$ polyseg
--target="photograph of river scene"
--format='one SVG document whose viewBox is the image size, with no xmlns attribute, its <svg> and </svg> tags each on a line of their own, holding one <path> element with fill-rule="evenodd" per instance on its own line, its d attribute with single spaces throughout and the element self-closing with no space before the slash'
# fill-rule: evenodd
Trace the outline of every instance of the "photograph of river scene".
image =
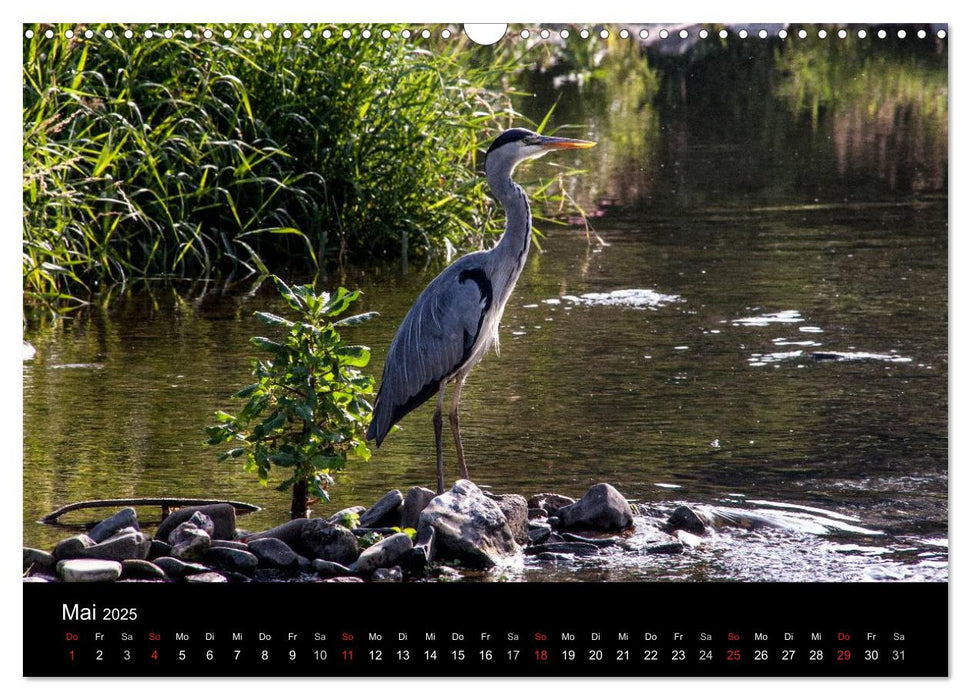
<svg viewBox="0 0 971 700">
<path fill-rule="evenodd" d="M 579 582 L 692 581 L 845 582 L 948 581 L 948 40 L 945 25 L 513 25 L 494 46 L 476 46 L 457 25 L 25 25 L 23 28 L 23 532 L 25 580 L 111 580 Z M 462 481 L 450 412 L 455 378 L 465 379 L 457 412 L 469 479 Z M 450 379 L 441 412 L 444 493 L 437 496 L 436 395 Z M 107 500 L 108 504 L 41 519 L 70 504 Z M 392 342 L 413 306 L 418 321 Z M 442 294 L 422 293 L 441 273 Z"/>
</svg>

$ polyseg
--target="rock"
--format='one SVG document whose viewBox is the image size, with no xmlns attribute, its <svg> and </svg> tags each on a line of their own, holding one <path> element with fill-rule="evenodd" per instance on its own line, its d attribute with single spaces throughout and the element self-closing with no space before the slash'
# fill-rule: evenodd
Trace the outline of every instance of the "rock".
<svg viewBox="0 0 971 700">
<path fill-rule="evenodd" d="M 342 526 L 329 523 L 318 518 L 306 521 L 301 531 L 298 551 L 311 558 L 337 562 L 346 565 L 355 561 L 359 553 L 359 547 L 357 539 L 353 533 Z"/>
<path fill-rule="evenodd" d="M 89 547 L 78 557 L 121 561 L 128 559 L 145 559 L 149 553 L 151 542 L 147 535 L 137 531 L 129 533 L 123 530 L 98 544 Z"/>
<path fill-rule="evenodd" d="M 118 579 L 122 571 L 122 564 L 116 561 L 86 558 L 87 559 L 67 559 L 57 562 L 57 572 L 62 579 L 67 582 L 110 582 Z"/>
<path fill-rule="evenodd" d="M 187 575 L 184 580 L 188 583 L 228 583 L 228 578 L 220 573 L 209 571 L 206 572 Z"/>
<path fill-rule="evenodd" d="M 404 575 L 411 578 L 424 578 L 428 564 L 428 550 L 424 547 L 413 546 L 408 552 L 406 552 L 398 562 L 398 566 L 401 568 Z"/>
<path fill-rule="evenodd" d="M 203 530 L 188 526 L 184 528 L 180 525 L 173 533 L 173 537 L 179 537 L 172 547 L 171 556 L 190 561 L 202 561 L 211 546 L 211 537 Z"/>
<path fill-rule="evenodd" d="M 527 508 L 527 519 L 531 521 L 535 520 L 546 519 L 549 515 L 545 509 L 541 508 Z"/>
<path fill-rule="evenodd" d="M 561 508 L 574 503 L 574 499 L 559 494 L 547 493 L 533 495 L 527 502 L 529 508 L 543 510 L 547 516 L 552 515 Z"/>
<path fill-rule="evenodd" d="M 678 530 L 673 533 L 684 547 L 693 548 L 701 545 L 702 541 L 700 537 L 692 533 L 681 530 Z"/>
<path fill-rule="evenodd" d="M 632 525 L 633 519 L 631 508 L 625 498 L 611 485 L 604 483 L 593 485 L 579 501 L 565 506 L 556 511 L 556 516 L 559 520 L 558 527 L 562 529 L 612 531 L 624 529 Z"/>
<path fill-rule="evenodd" d="M 537 555 L 537 560 L 557 562 L 572 562 L 575 558 L 573 554 L 553 552 L 542 552 Z"/>
<path fill-rule="evenodd" d="M 50 579 L 43 576 L 35 575 L 33 576 L 27 576 L 22 578 L 21 581 L 25 583 L 48 583 L 55 582 Z"/>
<path fill-rule="evenodd" d="M 328 523 L 341 525 L 349 529 L 356 527 L 359 520 L 360 515 L 368 509 L 363 506 L 351 506 L 335 513 L 326 519 Z M 356 519 L 352 516 L 358 516 Z"/>
<path fill-rule="evenodd" d="M 88 535 L 80 534 L 61 541 L 56 545 L 52 553 L 55 560 L 68 559 L 76 558 L 83 555 L 84 551 L 96 544 Z"/>
<path fill-rule="evenodd" d="M 540 544 L 548 539 L 552 532 L 551 526 L 544 522 L 538 521 L 530 521 L 528 527 L 527 537 L 530 544 Z"/>
<path fill-rule="evenodd" d="M 703 535 L 707 530 L 709 523 L 708 518 L 703 514 L 687 506 L 682 505 L 675 509 L 668 519 L 665 527 L 671 532 L 680 530 L 697 535 Z"/>
<path fill-rule="evenodd" d="M 257 556 L 247 551 L 234 548 L 212 546 L 205 555 L 205 562 L 213 568 L 222 571 L 228 571 L 246 573 L 254 572 L 258 565 L 258 560 Z"/>
<path fill-rule="evenodd" d="M 651 546 L 642 551 L 650 554 L 681 554 L 684 550 L 684 545 L 680 542 L 670 542 Z"/>
<path fill-rule="evenodd" d="M 269 537 L 255 540 L 250 543 L 249 549 L 257 558 L 261 567 L 287 568 L 296 564 L 297 554 L 284 542 L 276 538 Z"/>
<path fill-rule="evenodd" d="M 155 564 L 149 561 L 138 559 L 128 559 L 121 562 L 122 566 L 121 575 L 121 579 L 133 579 L 144 580 L 155 579 L 164 580 L 168 577 L 164 570 Z"/>
<path fill-rule="evenodd" d="M 55 557 L 44 551 L 27 547 L 23 547 L 23 571 L 27 571 L 33 567 L 35 574 L 38 569 L 45 571 L 54 571 L 56 563 Z"/>
<path fill-rule="evenodd" d="M 188 575 L 209 572 L 208 567 L 192 562 L 184 562 L 173 557 L 161 557 L 152 562 L 158 567 L 170 578 L 181 578 Z"/>
<path fill-rule="evenodd" d="M 156 539 L 152 539 L 150 543 L 150 547 L 148 555 L 148 560 L 154 560 L 160 557 L 166 556 L 170 556 L 172 548 L 172 546 L 166 542 Z"/>
<path fill-rule="evenodd" d="M 527 503 L 525 498 L 517 494 L 502 494 L 489 497 L 498 504 L 503 513 L 516 541 L 520 544 L 525 544 L 528 540 L 527 515 Z"/>
<path fill-rule="evenodd" d="M 213 539 L 211 543 L 213 547 L 222 547 L 236 549 L 244 551 L 251 551 L 247 543 L 233 540 L 229 540 Z"/>
<path fill-rule="evenodd" d="M 213 521 L 205 514 L 195 511 L 180 523 L 170 530 L 165 541 L 174 546 L 175 544 L 183 539 L 182 533 L 187 530 L 199 530 L 203 531 L 211 538 L 213 537 L 214 527 Z"/>
<path fill-rule="evenodd" d="M 420 515 L 422 512 L 436 495 L 434 491 L 420 486 L 413 486 L 408 490 L 401 508 L 401 512 L 400 527 L 417 529 Z"/>
<path fill-rule="evenodd" d="M 210 537 L 229 540 L 233 539 L 236 527 L 235 509 L 229 503 L 221 503 L 201 506 L 187 506 L 170 514 L 160 525 L 155 535 L 156 539 L 167 541 L 169 533 L 177 526 L 192 517 L 193 513 L 197 512 L 206 516 L 211 520 L 213 527 Z"/>
<path fill-rule="evenodd" d="M 138 526 L 136 511 L 130 507 L 126 507 L 97 524 L 87 533 L 89 537 L 97 543 L 99 543 L 113 535 L 123 528 L 131 527 L 137 530 Z"/>
<path fill-rule="evenodd" d="M 594 545 L 599 548 L 602 548 L 619 545 L 620 541 L 617 537 L 608 537 L 600 538 L 586 537 L 565 531 L 562 535 L 565 541 L 572 542 L 581 542 Z"/>
<path fill-rule="evenodd" d="M 363 579 L 355 576 L 339 576 L 331 578 L 324 580 L 325 583 L 364 583 Z"/>
<path fill-rule="evenodd" d="M 496 565 L 506 558 L 517 554 L 521 551 L 499 505 L 485 496 L 475 484 L 467 480 L 458 480 L 450 491 L 435 497 L 423 511 L 419 520 L 418 537 L 421 542 L 426 542 L 430 545 L 429 560 L 445 560 L 456 559 L 473 568 L 489 568 Z"/>
<path fill-rule="evenodd" d="M 387 493 L 370 508 L 360 515 L 359 526 L 369 528 L 397 526 L 401 520 L 401 508 L 403 501 L 401 492 L 396 489 Z"/>
<path fill-rule="evenodd" d="M 284 542 L 293 549 L 298 549 L 300 545 L 300 539 L 303 528 L 309 521 L 307 518 L 297 518 L 266 531 L 252 534 L 245 538 L 246 543 L 251 543 L 255 540 L 269 538 L 274 538 Z"/>
<path fill-rule="evenodd" d="M 370 575 L 379 568 L 388 568 L 397 563 L 413 547 L 411 537 L 405 533 L 397 533 L 371 546 L 361 553 L 356 563 L 350 567 L 354 574 L 365 577 Z"/>
<path fill-rule="evenodd" d="M 314 571 L 313 560 L 303 556 L 298 553 L 296 557 L 296 564 L 298 571 L 305 572 L 310 572 Z"/>
<path fill-rule="evenodd" d="M 395 566 L 390 568 L 380 568 L 374 571 L 371 577 L 372 582 L 401 582 L 403 579 L 403 573 L 400 566 Z"/>
<path fill-rule="evenodd" d="M 342 576 L 349 576 L 352 574 L 351 570 L 344 566 L 335 562 L 326 561 L 321 559 L 317 559 L 313 561 L 313 566 L 316 572 L 323 578 L 330 578 Z"/>
<path fill-rule="evenodd" d="M 576 556 L 588 556 L 595 555 L 600 553 L 600 547 L 586 542 L 564 542 L 558 543 L 543 544 L 527 548 L 527 554 L 536 555 L 552 553 L 561 554 L 570 554 Z"/>
<path fill-rule="evenodd" d="M 641 503 L 636 503 L 637 514 L 657 519 L 664 516 L 663 512 L 654 506 L 649 504 Z"/>
</svg>

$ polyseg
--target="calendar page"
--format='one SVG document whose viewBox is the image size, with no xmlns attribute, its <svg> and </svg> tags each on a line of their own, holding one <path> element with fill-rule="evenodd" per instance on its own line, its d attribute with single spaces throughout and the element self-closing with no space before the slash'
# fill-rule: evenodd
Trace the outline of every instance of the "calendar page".
<svg viewBox="0 0 971 700">
<path fill-rule="evenodd" d="M 944 24 L 67 24 L 23 24 L 23 675 L 85 677 L 935 677 L 948 676 L 948 26 Z"/>
</svg>

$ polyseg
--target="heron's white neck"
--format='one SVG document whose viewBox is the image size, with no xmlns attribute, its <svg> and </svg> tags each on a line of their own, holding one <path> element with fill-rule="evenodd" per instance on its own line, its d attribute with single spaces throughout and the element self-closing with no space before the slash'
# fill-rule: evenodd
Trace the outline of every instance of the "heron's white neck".
<svg viewBox="0 0 971 700">
<path fill-rule="evenodd" d="M 506 214 L 506 226 L 502 236 L 494 248 L 490 251 L 494 266 L 494 276 L 500 285 L 497 295 L 504 303 L 516 282 L 523 268 L 529 250 L 531 237 L 531 214 L 528 200 L 525 191 L 511 179 L 511 172 L 500 168 L 498 172 L 487 172 L 487 180 L 493 193 L 502 205 Z"/>
</svg>

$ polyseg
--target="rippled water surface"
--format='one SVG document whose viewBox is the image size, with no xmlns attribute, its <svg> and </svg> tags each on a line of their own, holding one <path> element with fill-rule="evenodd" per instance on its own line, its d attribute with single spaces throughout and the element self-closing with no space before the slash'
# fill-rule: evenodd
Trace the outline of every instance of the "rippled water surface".
<svg viewBox="0 0 971 700">
<path fill-rule="evenodd" d="M 651 536 L 645 515 L 624 547 L 570 562 L 527 561 L 497 576 L 535 580 L 941 580 L 947 578 L 947 248 L 946 151 L 928 142 L 926 125 L 913 116 L 859 126 L 855 110 L 824 112 L 815 124 L 801 118 L 756 121 L 742 114 L 708 123 L 687 104 L 629 116 L 633 126 L 599 118 L 594 94 L 587 115 L 563 115 L 563 121 L 587 122 L 602 151 L 579 179 L 601 202 L 593 237 L 580 228 L 543 226 L 542 253 L 534 249 L 502 322 L 500 357 L 491 355 L 470 375 L 462 397 L 463 436 L 473 479 L 485 489 L 526 495 L 550 490 L 576 497 L 601 480 L 663 517 L 681 503 L 721 509 L 742 521 L 750 514 L 760 527 L 726 526 L 679 555 L 646 555 L 638 545 Z M 65 534 L 35 521 L 62 504 L 85 499 L 164 495 L 234 499 L 260 504 L 265 510 L 240 520 L 250 530 L 286 519 L 288 497 L 260 487 L 232 461 L 216 462 L 216 449 L 204 447 L 202 429 L 248 379 L 249 337 L 264 331 L 251 317 L 254 309 L 284 311 L 269 289 L 196 289 L 132 291 L 106 308 L 27 332 L 38 354 L 24 365 L 24 538 L 29 544 L 49 546 Z M 431 404 L 409 415 L 368 464 L 355 464 L 339 477 L 320 513 L 372 502 L 390 488 L 435 484 Z M 379 320 L 354 330 L 354 339 L 372 346 L 377 375 L 395 328 L 419 292 L 440 268 L 413 266 L 407 274 L 395 267 L 355 270 L 337 282 L 365 290 L 363 307 L 381 312 Z M 652 135 L 636 159 L 613 144 L 617 130 L 641 128 Z M 451 443 L 446 442 L 448 477 L 457 477 Z"/>
</svg>

